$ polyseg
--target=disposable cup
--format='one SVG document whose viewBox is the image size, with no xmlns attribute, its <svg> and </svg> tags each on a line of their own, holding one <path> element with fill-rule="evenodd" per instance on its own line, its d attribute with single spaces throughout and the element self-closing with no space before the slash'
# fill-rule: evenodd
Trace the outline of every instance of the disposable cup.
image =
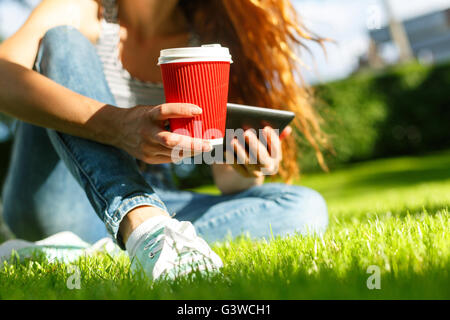
<svg viewBox="0 0 450 320">
<path fill-rule="evenodd" d="M 202 108 L 202 114 L 191 118 L 174 118 L 169 120 L 171 131 L 188 136 L 209 140 L 212 145 L 222 144 L 225 133 L 230 67 L 232 60 L 228 49 L 217 44 L 198 47 L 166 49 L 161 51 L 158 63 L 161 68 L 166 103 L 189 103 L 194 104 Z"/>
</svg>

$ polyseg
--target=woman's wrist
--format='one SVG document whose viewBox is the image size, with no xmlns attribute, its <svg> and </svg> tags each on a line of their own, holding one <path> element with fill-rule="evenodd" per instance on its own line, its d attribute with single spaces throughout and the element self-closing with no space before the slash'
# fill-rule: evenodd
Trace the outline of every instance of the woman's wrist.
<svg viewBox="0 0 450 320">
<path fill-rule="evenodd" d="M 102 105 L 97 107 L 97 111 L 90 117 L 86 123 L 86 127 L 91 139 L 97 142 L 118 147 L 120 147 L 121 136 L 122 126 L 122 120 L 124 116 L 126 109 L 120 108 L 110 105 L 106 105 Z"/>
<path fill-rule="evenodd" d="M 264 176 L 256 177 L 244 177 L 237 172 L 231 165 L 223 164 L 213 164 L 212 169 L 214 180 L 216 185 L 223 194 L 228 194 L 243 191 L 255 186 L 260 185 L 264 183 Z"/>
</svg>

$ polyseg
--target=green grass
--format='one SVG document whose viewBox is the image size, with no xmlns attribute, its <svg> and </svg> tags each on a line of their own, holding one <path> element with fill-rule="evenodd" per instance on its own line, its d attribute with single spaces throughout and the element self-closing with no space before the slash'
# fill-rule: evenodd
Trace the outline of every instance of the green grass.
<svg viewBox="0 0 450 320">
<path fill-rule="evenodd" d="M 173 282 L 163 282 L 150 284 L 129 274 L 127 258 L 112 259 L 104 255 L 80 260 L 77 264 L 81 272 L 81 290 L 69 290 L 66 286 L 68 275 L 66 265 L 32 261 L 4 264 L 0 270 L 0 299 L 27 298 L 64 299 L 76 298 L 115 299 L 355 299 L 450 299 L 450 215 L 448 210 L 450 202 L 450 151 L 421 157 L 404 157 L 356 164 L 329 174 L 320 174 L 303 177 L 301 184 L 317 189 L 324 195 L 329 205 L 330 217 L 330 227 L 323 237 L 297 236 L 254 242 L 244 238 L 222 242 L 215 245 L 215 250 L 224 260 L 223 274 L 210 279 L 198 277 L 194 280 L 185 279 Z M 381 273 L 381 290 L 368 290 L 366 283 L 368 277 L 367 268 L 372 265 L 379 266 Z M 203 187 L 202 192 L 218 192 L 212 187 Z"/>
</svg>

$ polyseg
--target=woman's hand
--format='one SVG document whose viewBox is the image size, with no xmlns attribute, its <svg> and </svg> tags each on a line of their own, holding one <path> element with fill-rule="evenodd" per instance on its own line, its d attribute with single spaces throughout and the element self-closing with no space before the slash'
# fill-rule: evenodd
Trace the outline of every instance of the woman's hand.
<svg viewBox="0 0 450 320">
<path fill-rule="evenodd" d="M 117 122 L 118 133 L 117 140 L 114 145 L 126 151 L 131 155 L 136 158 L 150 164 L 168 163 L 178 161 L 184 157 L 191 156 L 198 153 L 210 151 L 212 148 L 208 141 L 174 133 L 168 131 L 164 128 L 169 118 L 188 118 L 201 114 L 202 109 L 196 105 L 179 103 L 169 103 L 152 107 L 148 106 L 137 106 L 130 109 L 121 109 L 122 117 Z"/>
<path fill-rule="evenodd" d="M 273 175 L 277 173 L 282 158 L 281 139 L 291 134 L 292 129 L 288 127 L 282 132 L 280 136 L 269 126 L 266 126 L 262 131 L 262 137 L 263 141 L 266 141 L 266 146 L 257 136 L 254 130 L 249 129 L 244 132 L 244 137 L 247 148 L 239 142 L 236 138 L 231 141 L 231 149 L 234 150 L 235 160 L 232 165 L 235 170 L 242 176 L 248 178 L 258 178 L 265 175 Z"/>
<path fill-rule="evenodd" d="M 216 186 L 220 189 L 223 194 L 228 194 L 242 191 L 257 185 L 261 185 L 264 181 L 264 175 L 276 174 L 282 157 L 281 145 L 280 140 L 289 135 L 293 129 L 288 126 L 279 137 L 275 131 L 270 127 L 266 127 L 263 131 L 263 138 L 267 143 L 267 147 L 259 140 L 252 130 L 245 131 L 244 139 L 248 146 L 247 150 L 237 139 L 233 140 L 230 146 L 231 152 L 226 154 L 227 162 L 233 164 L 213 164 L 212 169 L 213 175 Z"/>
</svg>

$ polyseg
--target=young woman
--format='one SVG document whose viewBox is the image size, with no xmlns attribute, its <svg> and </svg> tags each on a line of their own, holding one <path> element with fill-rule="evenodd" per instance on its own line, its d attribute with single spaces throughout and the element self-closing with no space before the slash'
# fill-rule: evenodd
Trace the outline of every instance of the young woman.
<svg viewBox="0 0 450 320">
<path fill-rule="evenodd" d="M 298 59 L 295 53 L 305 39 L 316 40 L 300 26 L 289 0 L 258 1 L 254 0 L 227 1 L 177 0 L 43 0 L 20 30 L 0 46 L 0 110 L 19 119 L 9 172 L 3 193 L 4 219 L 17 237 L 29 240 L 36 240 L 64 230 L 71 231 L 92 243 L 110 233 L 123 249 L 127 249 L 134 267 L 138 265 L 152 278 L 189 272 L 193 263 L 200 269 L 215 269 L 221 266 L 220 258 L 214 254 L 202 238 L 210 242 L 245 233 L 257 238 L 284 235 L 295 232 L 322 231 L 327 227 L 327 209 L 323 198 L 316 192 L 304 187 L 281 184 L 263 184 L 262 168 L 276 168 L 281 161 L 279 173 L 286 180 L 298 174 L 295 140 L 288 130 L 282 144 L 271 127 L 265 128 L 265 134 L 271 142 L 273 153 L 259 147 L 257 165 L 233 165 L 217 164 L 212 166 L 213 178 L 223 195 L 215 196 L 177 190 L 172 186 L 169 166 L 172 148 L 179 146 L 197 152 L 208 151 L 211 147 L 207 141 L 198 141 L 166 131 L 164 125 L 168 118 L 196 116 L 202 110 L 190 104 L 165 104 L 160 71 L 156 61 L 162 48 L 197 46 L 203 43 L 219 43 L 231 49 L 233 60 L 229 101 L 295 111 L 297 128 L 316 150 L 321 162 L 319 148 L 322 138 L 315 114 L 309 102 L 308 91 L 299 86 Z M 237 157 L 248 164 L 245 148 L 236 141 L 234 145 Z M 250 145 L 259 138 L 247 131 L 246 138 Z M 139 167 L 136 159 L 148 164 L 144 169 Z"/>
</svg>

